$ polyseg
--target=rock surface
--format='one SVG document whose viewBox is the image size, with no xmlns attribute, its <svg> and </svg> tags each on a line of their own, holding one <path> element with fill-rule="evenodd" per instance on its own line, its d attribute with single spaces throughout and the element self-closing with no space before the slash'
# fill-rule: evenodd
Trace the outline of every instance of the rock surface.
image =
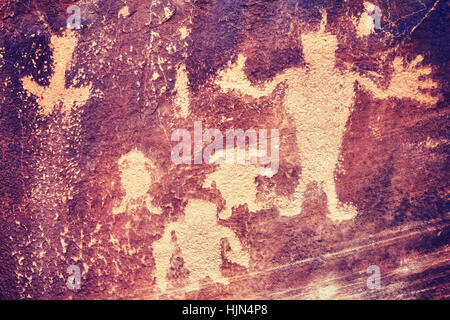
<svg viewBox="0 0 450 320">
<path fill-rule="evenodd" d="M 118 299 L 446 299 L 449 295 L 449 76 L 449 6 L 444 0 L 390 1 L 212 0 L 147 0 L 0 1 L 0 151 L 0 299 Z M 198 120 L 205 130 L 213 127 L 224 135 L 227 129 L 279 130 L 279 135 L 269 137 L 271 145 L 279 138 L 279 167 L 271 171 L 260 163 L 175 164 L 170 156 L 176 143 L 170 138 L 176 129 L 186 129 L 192 137 Z M 80 267 L 81 288 L 73 291 L 67 287 L 69 265 Z M 81 29 L 67 29 L 68 6 L 80 7 Z M 370 265 L 380 269 L 380 286 L 374 289 L 368 284 L 374 275 L 367 271 Z M 381 29 L 374 19 L 375 6 L 381 11 Z"/>
</svg>

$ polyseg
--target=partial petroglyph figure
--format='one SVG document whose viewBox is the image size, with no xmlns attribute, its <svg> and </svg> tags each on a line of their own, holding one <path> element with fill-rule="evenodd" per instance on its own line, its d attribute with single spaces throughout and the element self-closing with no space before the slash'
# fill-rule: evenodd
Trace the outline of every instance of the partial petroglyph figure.
<svg viewBox="0 0 450 320">
<path fill-rule="evenodd" d="M 181 64 L 177 69 L 177 73 L 175 87 L 177 93 L 174 101 L 176 105 L 179 110 L 177 110 L 177 115 L 182 118 L 186 118 L 189 114 L 189 106 L 190 102 L 188 82 L 188 77 L 185 64 Z"/>
<path fill-rule="evenodd" d="M 226 239 L 231 247 L 231 251 L 226 253 L 226 257 L 231 261 L 247 268 L 249 267 L 249 255 L 243 248 L 239 240 L 231 229 L 218 224 L 217 209 L 215 204 L 203 200 L 195 199 L 189 201 L 185 209 L 185 215 L 182 220 L 170 224 L 166 227 L 162 238 L 157 241 L 153 244 L 153 251 L 156 267 L 156 285 L 162 292 L 166 291 L 168 286 L 167 273 L 170 267 L 170 260 L 175 248 L 175 243 L 179 246 L 184 261 L 184 265 L 189 271 L 189 284 L 186 289 L 187 291 L 199 289 L 202 280 L 208 277 L 215 283 L 229 284 L 229 279 L 223 276 L 221 272 L 222 260 L 221 240 Z"/>
<path fill-rule="evenodd" d="M 380 88 L 371 80 L 351 71 L 343 72 L 335 68 L 335 53 L 338 47 L 338 41 L 335 35 L 325 32 L 326 22 L 326 12 L 324 12 L 319 31 L 301 35 L 304 57 L 307 68 L 289 68 L 262 86 L 253 86 L 244 74 L 245 56 L 239 55 L 237 63 L 220 72 L 216 83 L 226 92 L 236 90 L 242 94 L 258 98 L 271 94 L 279 83 L 286 82 L 287 88 L 284 99 L 284 107 L 294 120 L 302 172 L 300 180 L 294 194 L 287 199 L 279 198 L 275 204 L 283 216 L 293 216 L 300 213 L 306 188 L 311 182 L 317 182 L 326 194 L 328 201 L 329 217 L 336 222 L 353 218 L 357 213 L 356 208 L 350 204 L 341 203 L 338 198 L 335 186 L 334 172 L 337 166 L 346 124 L 350 115 L 355 95 L 354 85 L 357 81 L 373 94 L 378 99 L 393 97 L 402 98 L 407 97 L 414 98 L 425 104 L 437 103 L 437 98 L 430 96 L 428 90 L 437 86 L 432 80 L 421 79 L 431 72 L 431 68 L 416 68 L 422 59 L 419 57 L 405 68 L 401 58 L 395 58 L 393 65 L 395 70 L 388 88 L 384 90 Z"/>
<path fill-rule="evenodd" d="M 54 239 L 60 238 L 61 249 L 55 249 L 57 256 L 48 250 L 32 253 L 29 260 L 36 261 L 35 269 L 40 272 L 48 269 L 48 265 L 57 260 L 69 258 L 67 249 L 67 233 L 70 226 L 65 225 L 63 233 L 57 234 L 61 215 L 70 216 L 70 207 L 67 202 L 73 199 L 78 192 L 76 186 L 81 177 L 79 161 L 80 157 L 81 129 L 81 114 L 80 110 L 88 100 L 91 94 L 91 84 L 78 88 L 66 87 L 66 71 L 75 66 L 73 55 L 77 46 L 78 40 L 73 31 L 66 31 L 60 36 L 52 35 L 50 41 L 49 48 L 52 52 L 53 70 L 48 86 L 41 86 L 29 77 L 22 78 L 21 82 L 28 95 L 34 95 L 39 106 L 38 111 L 41 117 L 46 119 L 44 127 L 37 122 L 32 133 L 38 144 L 37 151 L 33 165 L 34 175 L 30 188 L 30 214 L 36 215 L 35 218 L 43 235 L 55 235 Z M 83 241 L 82 230 L 73 231 L 82 233 L 78 241 L 73 238 L 78 249 L 71 251 L 71 260 L 77 264 L 83 262 Z M 48 239 L 42 238 L 36 240 L 36 246 L 43 248 L 43 244 L 47 243 Z M 32 62 L 36 63 L 42 53 L 40 50 L 35 50 Z M 39 72 L 46 71 L 44 66 Z M 62 111 L 60 116 L 55 110 Z M 17 272 L 29 272 L 21 270 Z"/>
<path fill-rule="evenodd" d="M 152 204 L 152 199 L 147 192 L 154 181 L 154 175 L 151 174 L 156 168 L 152 161 L 146 157 L 141 151 L 134 149 L 121 157 L 118 162 L 121 180 L 121 185 L 125 191 L 125 195 L 119 206 L 113 208 L 113 213 L 117 214 L 125 212 L 129 210 L 135 210 L 142 207 L 146 207 L 152 214 L 161 214 L 162 212 L 161 208 L 157 207 Z"/>
<path fill-rule="evenodd" d="M 362 77 L 357 74 L 353 74 L 353 79 L 357 81 L 373 94 L 376 99 L 386 99 L 390 97 L 401 98 L 408 98 L 413 99 L 426 106 L 434 105 L 438 102 L 439 97 L 430 95 L 430 89 L 436 89 L 438 84 L 429 77 L 432 71 L 432 67 L 422 67 L 420 65 L 423 60 L 423 56 L 419 55 L 410 63 L 406 63 L 401 57 L 395 57 L 393 64 L 394 72 L 390 81 L 389 88 L 385 90 L 378 87 L 373 81 L 368 78 Z"/>
<path fill-rule="evenodd" d="M 257 150 L 245 150 L 245 164 L 227 163 L 225 155 L 224 160 L 217 169 L 217 170 L 207 176 L 203 184 L 203 188 L 211 188 L 214 183 L 225 201 L 225 208 L 218 214 L 222 220 L 231 217 L 233 208 L 236 208 L 237 206 L 247 204 L 249 212 L 255 212 L 265 208 L 261 202 L 257 198 L 257 192 L 255 179 L 264 172 L 258 164 L 251 164 L 249 160 L 250 153 L 257 153 Z M 240 150 L 237 147 L 231 150 L 231 155 L 236 156 Z M 217 160 L 213 158 L 210 161 L 214 163 Z M 265 176 L 273 176 L 269 174 Z M 222 155 L 226 153 L 224 151 Z"/>
<path fill-rule="evenodd" d="M 31 93 L 37 97 L 37 101 L 41 108 L 40 112 L 43 116 L 47 116 L 51 114 L 57 104 L 62 103 L 63 105 L 62 111 L 66 113 L 70 112 L 74 106 L 83 106 L 89 98 L 91 93 L 91 84 L 77 88 L 66 88 L 65 83 L 65 72 L 70 68 L 72 56 L 78 41 L 74 31 L 66 31 L 62 38 L 55 35 L 51 35 L 51 42 L 50 46 L 53 50 L 53 55 L 54 67 L 53 74 L 50 79 L 50 85 L 47 87 L 43 87 L 34 82 L 29 76 L 21 79 L 24 89 Z"/>
</svg>

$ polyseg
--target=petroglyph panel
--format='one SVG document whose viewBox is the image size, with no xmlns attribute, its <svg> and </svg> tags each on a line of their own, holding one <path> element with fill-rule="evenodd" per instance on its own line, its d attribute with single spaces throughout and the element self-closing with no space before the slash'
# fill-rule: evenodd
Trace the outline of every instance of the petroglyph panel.
<svg viewBox="0 0 450 320">
<path fill-rule="evenodd" d="M 437 0 L 407 1 L 310 1 L 288 0 L 185 1 L 171 0 L 143 1 L 19 1 L 7 0 L 0 7 L 0 132 L 1 136 L 0 199 L 0 299 L 443 299 L 448 298 L 449 187 L 448 183 L 449 45 L 448 3 Z M 68 29 L 68 6 L 80 7 L 80 28 Z M 80 270 L 80 289 L 67 285 L 67 269 Z M 380 270 L 381 282 L 369 286 L 371 265 Z M 227 131 L 237 134 L 228 141 Z"/>
</svg>

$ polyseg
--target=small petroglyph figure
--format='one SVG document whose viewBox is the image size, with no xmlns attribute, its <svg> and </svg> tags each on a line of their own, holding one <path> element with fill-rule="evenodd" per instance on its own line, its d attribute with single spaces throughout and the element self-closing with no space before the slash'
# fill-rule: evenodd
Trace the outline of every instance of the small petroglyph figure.
<svg viewBox="0 0 450 320">
<path fill-rule="evenodd" d="M 121 184 L 125 192 L 125 196 L 122 200 L 120 206 L 112 208 L 115 215 L 142 207 L 146 207 L 152 214 L 161 214 L 162 212 L 161 208 L 152 205 L 152 199 L 148 193 L 147 193 L 154 180 L 152 172 L 156 169 L 156 167 L 151 160 L 146 157 L 141 151 L 135 149 L 119 158 L 118 165 L 120 170 Z"/>
<path fill-rule="evenodd" d="M 77 44 L 78 40 L 73 31 L 68 31 L 61 37 L 54 35 L 51 38 L 51 42 L 50 46 L 53 50 L 53 55 L 54 65 L 53 74 L 50 79 L 50 85 L 46 87 L 41 86 L 34 82 L 31 77 L 26 77 L 21 79 L 24 89 L 37 97 L 37 101 L 41 108 L 40 111 L 41 115 L 46 116 L 51 114 L 57 104 L 62 103 L 62 113 L 69 113 L 74 107 L 84 105 L 89 98 L 91 93 L 91 84 L 77 88 L 66 88 L 65 73 L 70 68 L 72 56 Z"/>
<path fill-rule="evenodd" d="M 302 171 L 300 180 L 294 194 L 287 199 L 278 197 L 275 204 L 282 216 L 292 216 L 300 214 L 302 206 L 304 193 L 310 183 L 317 182 L 328 197 L 329 218 L 336 222 L 354 218 L 358 212 L 352 204 L 344 204 L 339 201 L 335 185 L 334 172 L 338 164 L 342 141 L 355 97 L 354 86 L 356 82 L 372 93 L 375 99 L 385 99 L 390 97 L 403 98 L 412 98 L 423 104 L 434 104 L 439 99 L 430 95 L 429 90 L 436 87 L 436 83 L 426 77 L 432 72 L 430 67 L 417 67 L 422 60 L 420 55 L 408 66 L 404 66 L 403 59 L 396 57 L 393 63 L 394 70 L 388 89 L 379 88 L 375 82 L 352 71 L 342 71 L 335 68 L 335 53 L 338 47 L 338 41 L 335 35 L 325 32 L 327 12 L 323 12 L 323 17 L 319 31 L 301 35 L 304 57 L 307 68 L 289 68 L 262 86 L 255 86 L 250 83 L 243 70 L 246 58 L 240 54 L 235 65 L 231 65 L 220 73 L 216 82 L 225 92 L 238 91 L 243 95 L 249 95 L 255 98 L 270 95 L 280 82 L 287 84 L 283 105 L 294 121 Z"/>
<path fill-rule="evenodd" d="M 255 212 L 264 208 L 263 204 L 258 201 L 257 196 L 257 192 L 255 180 L 257 176 L 267 172 L 257 165 L 250 163 L 250 155 L 257 157 L 258 150 L 251 150 L 247 151 L 239 148 L 234 148 L 229 150 L 228 156 L 225 156 L 225 161 L 218 166 L 217 170 L 207 175 L 202 187 L 211 188 L 213 184 L 219 191 L 222 197 L 225 201 L 225 207 L 219 214 L 220 219 L 227 219 L 231 217 L 233 208 L 246 204 L 250 212 Z M 226 159 L 230 158 L 234 159 L 240 153 L 244 153 L 245 160 L 245 164 L 239 164 L 227 163 Z M 209 159 L 213 163 L 226 152 L 219 152 Z M 267 174 L 266 176 L 273 176 L 273 174 Z"/>
<path fill-rule="evenodd" d="M 170 224 L 166 227 L 162 238 L 155 242 L 153 246 L 153 251 L 156 267 L 156 285 L 163 292 L 167 290 L 168 283 L 167 275 L 170 265 L 170 261 L 175 248 L 175 243 L 181 249 L 181 253 L 184 261 L 184 265 L 189 271 L 189 284 L 185 290 L 188 291 L 199 289 L 201 284 L 200 282 L 208 276 L 213 282 L 225 284 L 229 284 L 229 279 L 223 276 L 221 272 L 222 258 L 222 239 L 226 239 L 230 245 L 231 251 L 226 252 L 227 259 L 248 268 L 249 266 L 249 254 L 243 250 L 241 243 L 232 230 L 218 224 L 217 208 L 215 204 L 202 200 L 195 199 L 189 201 L 185 209 L 185 215 L 182 220 Z"/>
</svg>

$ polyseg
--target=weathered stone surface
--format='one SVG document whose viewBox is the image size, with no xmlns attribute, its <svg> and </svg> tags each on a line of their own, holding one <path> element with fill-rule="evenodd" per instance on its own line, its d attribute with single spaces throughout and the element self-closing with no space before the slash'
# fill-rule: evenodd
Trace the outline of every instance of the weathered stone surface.
<svg viewBox="0 0 450 320">
<path fill-rule="evenodd" d="M 369 1 L 153 0 L 11 1 L 0 1 L 0 149 L 0 299 L 32 298 L 81 299 L 87 298 L 216 299 L 243 298 L 288 299 L 446 299 L 449 294 L 449 165 L 449 5 L 443 1 L 374 1 L 382 13 L 381 30 L 371 25 Z M 195 121 L 202 121 L 203 129 L 216 128 L 224 134 L 227 129 L 279 129 L 279 171 L 264 175 L 259 164 L 177 165 L 171 161 L 172 131 L 183 127 L 193 134 Z M 73 264 L 81 268 L 81 290 L 68 290 L 66 269 Z M 68 6 L 77 5 L 81 10 L 82 29 L 67 30 Z M 373 264 L 381 268 L 381 288 L 369 290 L 366 269 Z"/>
</svg>

